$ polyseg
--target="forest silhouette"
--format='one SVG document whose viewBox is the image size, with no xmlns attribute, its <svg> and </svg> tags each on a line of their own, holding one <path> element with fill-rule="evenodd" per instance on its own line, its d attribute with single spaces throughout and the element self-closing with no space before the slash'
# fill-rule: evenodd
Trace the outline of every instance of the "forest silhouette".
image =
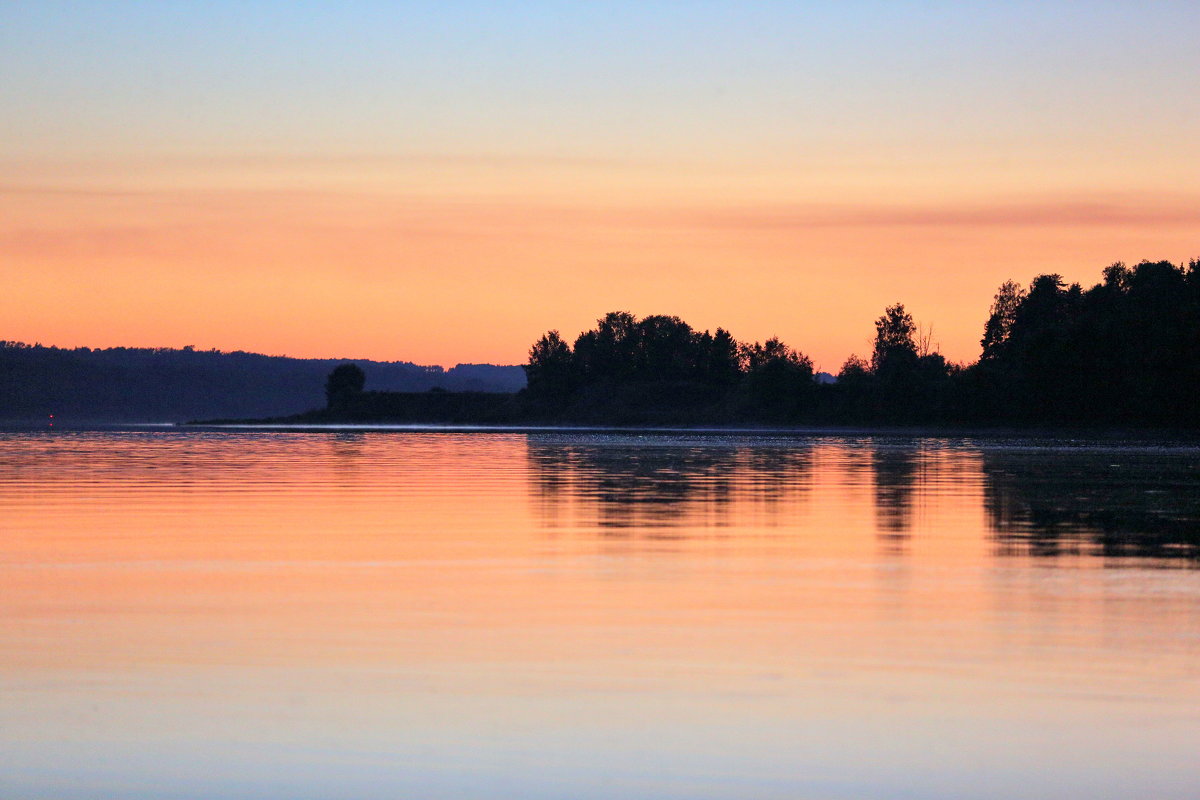
<svg viewBox="0 0 1200 800">
<path fill-rule="evenodd" d="M 314 396 L 326 374 L 324 408 L 269 420 L 294 422 L 381 421 L 476 424 L 693 425 L 953 425 L 1030 427 L 1197 428 L 1200 415 L 1200 259 L 1184 264 L 1145 261 L 1131 267 L 1118 263 L 1104 269 L 1101 281 L 1086 289 L 1055 274 L 1037 275 L 1026 288 L 1010 280 L 1000 286 L 981 329 L 980 359 L 967 365 L 947 361 L 901 303 L 886 307 L 876 321 L 872 351 L 847 358 L 836 376 L 818 372 L 802 350 L 778 339 L 745 343 L 723 328 L 699 331 L 678 317 L 610 312 L 570 341 L 553 329 L 533 343 L 523 368 L 464 364 L 448 370 L 410 364 L 289 359 L 244 353 L 155 349 L 65 350 L 0 342 L 0 410 L 12 419 L 56 414 L 82 419 L 163 418 L 225 414 L 224 420 L 257 418 L 291 411 Z"/>
<path fill-rule="evenodd" d="M 257 418 L 297 413 L 312 407 L 330 370 L 338 366 L 342 359 L 307 359 L 249 353 L 183 348 L 61 348 L 0 340 L 0 421 L 43 423 L 50 414 L 63 424 L 121 422 L 176 421 L 206 417 Z M 397 392 L 424 392 L 440 386 L 450 392 L 514 393 L 526 385 L 521 367 L 463 363 L 449 369 L 406 362 L 383 362 L 364 359 L 356 362 L 374 388 Z"/>
<path fill-rule="evenodd" d="M 570 343 L 553 329 L 533 343 L 525 369 L 529 381 L 518 408 L 522 416 L 587 423 L 929 424 L 944 423 L 1043 425 L 1077 424 L 1193 427 L 1200 415 L 1200 259 L 1184 265 L 1146 261 L 1129 268 L 1120 262 L 1103 270 L 1103 280 L 1087 290 L 1052 273 L 1036 276 L 1027 289 L 1009 280 L 1000 287 L 982 329 L 980 360 L 967 366 L 949 362 L 931 346 L 902 304 L 890 305 L 877 320 L 872 352 L 866 357 L 850 356 L 833 382 L 819 380 L 807 355 L 778 339 L 744 344 L 726 330 L 696 331 L 679 317 L 609 313 Z"/>
</svg>

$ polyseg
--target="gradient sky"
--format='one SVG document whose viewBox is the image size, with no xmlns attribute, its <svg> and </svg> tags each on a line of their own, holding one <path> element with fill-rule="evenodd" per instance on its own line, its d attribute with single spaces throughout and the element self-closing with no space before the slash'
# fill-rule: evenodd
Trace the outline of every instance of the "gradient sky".
<svg viewBox="0 0 1200 800">
<path fill-rule="evenodd" d="M 0 15 L 0 338 L 69 346 L 152 345 L 251 350 L 300 356 L 365 357 L 434 363 L 523 361 L 530 342 L 549 327 L 573 336 L 608 310 L 678 314 L 701 329 L 721 325 L 747 340 L 779 335 L 834 372 L 849 353 L 868 351 L 873 319 L 891 302 L 903 301 L 952 359 L 972 361 L 996 285 L 1050 271 L 1088 284 L 1111 262 L 1200 257 L 1200 4 L 629 3 L 0 3 Z"/>
</svg>

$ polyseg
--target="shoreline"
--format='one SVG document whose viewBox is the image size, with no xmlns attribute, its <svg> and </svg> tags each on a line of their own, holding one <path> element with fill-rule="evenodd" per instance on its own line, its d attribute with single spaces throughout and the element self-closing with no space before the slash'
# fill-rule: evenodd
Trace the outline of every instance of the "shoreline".
<svg viewBox="0 0 1200 800">
<path fill-rule="evenodd" d="M 300 422 L 267 419 L 263 420 L 218 420 L 177 423 L 171 426 L 178 429 L 197 430 L 308 432 L 321 433 L 336 432 L 457 433 L 503 434 L 510 433 L 550 433 L 683 435 L 716 436 L 843 437 L 961 439 L 1024 439 L 1066 441 L 1117 441 L 1155 443 L 1200 444 L 1200 431 L 1150 428 L 1082 427 L 1050 428 L 1046 427 L 942 425 L 878 426 L 862 425 L 762 425 L 640 425 L 549 423 L 509 424 L 406 422 L 400 421 L 346 422 Z"/>
<path fill-rule="evenodd" d="M 0 432 L 24 433 L 137 432 L 183 433 L 188 432 L 395 433 L 500 434 L 599 434 L 663 436 L 751 436 L 780 437 L 937 439 L 948 440 L 1029 440 L 1039 442 L 1133 443 L 1156 445 L 1200 446 L 1200 429 L 1100 426 L 941 425 L 775 425 L 597 424 L 540 422 L 518 423 L 477 423 L 386 420 L 362 421 L 302 421 L 291 418 L 265 418 L 176 421 L 57 421 L 53 428 L 35 420 L 0 420 Z"/>
</svg>

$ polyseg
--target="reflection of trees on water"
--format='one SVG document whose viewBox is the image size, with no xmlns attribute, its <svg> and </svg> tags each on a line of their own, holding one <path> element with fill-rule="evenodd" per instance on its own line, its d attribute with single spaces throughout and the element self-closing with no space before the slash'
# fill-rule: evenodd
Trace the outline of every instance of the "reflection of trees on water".
<svg viewBox="0 0 1200 800">
<path fill-rule="evenodd" d="M 365 434 L 359 431 L 340 431 L 328 435 L 334 454 L 340 457 L 355 458 L 360 457 L 366 440 Z"/>
<path fill-rule="evenodd" d="M 911 530 L 914 500 L 922 452 L 914 447 L 894 447 L 876 446 L 872 453 L 872 464 L 876 521 L 880 537 L 898 547 L 908 538 Z"/>
<path fill-rule="evenodd" d="M 1051 556 L 1074 554 L 1200 560 L 1200 464 L 1193 454 L 1147 451 L 1081 449 L 1052 451 L 982 450 L 986 511 L 1000 554 Z"/>
<path fill-rule="evenodd" d="M 738 522 L 729 517 L 734 501 L 758 504 L 770 513 L 787 501 L 793 500 L 806 488 L 812 448 L 806 442 L 783 445 L 740 445 L 717 441 L 633 441 L 591 442 L 532 435 L 528 441 L 531 482 L 538 513 L 544 525 L 560 525 L 569 504 L 583 514 L 583 522 L 609 528 L 696 526 L 701 527 L 724 527 Z"/>
<path fill-rule="evenodd" d="M 340 431 L 327 436 L 332 457 L 331 465 L 343 485 L 353 485 L 359 478 L 365 442 L 365 438 L 363 432 L 347 431 Z"/>
<path fill-rule="evenodd" d="M 1109 557 L 1132 556 L 1200 564 L 1200 457 L 1180 451 L 1080 448 L 1068 449 L 941 446 L 935 443 L 898 444 L 875 441 L 861 450 L 862 458 L 841 463 L 851 484 L 872 487 L 876 526 L 881 543 L 898 551 L 906 547 L 927 493 L 938 494 L 938 485 L 974 486 L 976 476 L 982 478 L 983 506 L 999 555 L 1059 556 L 1074 553 Z M 661 537 L 664 528 L 775 524 L 810 489 L 814 453 L 809 443 L 684 439 L 678 440 L 631 437 L 593 440 L 555 435 L 529 436 L 527 450 L 531 491 L 541 523 L 549 528 L 574 523 L 611 529 L 652 528 Z"/>
</svg>

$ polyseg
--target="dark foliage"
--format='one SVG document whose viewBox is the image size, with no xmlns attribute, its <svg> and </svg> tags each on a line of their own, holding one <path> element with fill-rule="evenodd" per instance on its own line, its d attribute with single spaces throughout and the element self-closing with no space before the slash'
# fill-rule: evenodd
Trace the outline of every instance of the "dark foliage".
<svg viewBox="0 0 1200 800">
<path fill-rule="evenodd" d="M 362 393 L 365 383 L 365 374 L 362 369 L 355 364 L 347 363 L 338 366 L 332 371 L 327 379 L 325 387 L 328 409 L 339 409 L 348 406 L 356 397 Z"/>
<path fill-rule="evenodd" d="M 287 358 L 248 353 L 159 348 L 66 349 L 0 341 L 0 421 L 44 420 L 52 413 L 62 425 L 74 422 L 175 421 L 208 417 L 245 418 L 292 414 L 313 406 L 337 360 Z M 363 360 L 358 362 L 374 389 L 423 392 L 437 385 L 453 391 L 515 392 L 525 385 L 521 368 L 462 364 L 448 370 L 402 362 L 379 362 Z"/>
<path fill-rule="evenodd" d="M 1001 287 L 984 332 L 982 359 L 969 369 L 963 385 L 970 398 L 969 409 L 977 419 L 1029 422 L 1196 426 L 1200 414 L 1200 261 L 1177 267 L 1168 262 L 1143 262 L 1131 268 L 1119 263 L 1104 269 L 1102 282 L 1085 291 L 1079 284 L 1066 286 L 1059 275 L 1036 276 L 1026 294 L 1011 282 Z"/>
<path fill-rule="evenodd" d="M 787 424 L 808 422 L 907 421 L 931 419 L 949 407 L 954 369 L 937 353 L 920 354 L 915 325 L 901 304 L 888 308 L 877 324 L 877 342 L 871 365 L 852 357 L 836 382 L 817 381 L 811 359 L 775 337 L 761 343 L 740 343 L 726 330 L 697 332 L 677 317 L 653 316 L 640 320 L 625 312 L 613 312 L 598 321 L 596 327 L 579 335 L 572 350 L 554 330 L 538 341 L 530 351 L 525 407 L 532 415 L 584 422 L 690 424 L 750 423 Z"/>
<path fill-rule="evenodd" d="M 640 320 L 626 312 L 609 313 L 577 338 L 572 349 L 554 330 L 534 344 L 526 370 L 529 380 L 524 407 L 528 415 L 583 422 L 928 424 L 932 423 L 1051 424 L 1195 427 L 1200 421 L 1200 260 L 1179 267 L 1166 262 L 1144 262 L 1132 268 L 1117 263 L 1104 270 L 1102 282 L 1087 290 L 1052 274 L 1035 277 L 1028 291 L 1010 280 L 1000 287 L 983 330 L 981 360 L 966 368 L 946 362 L 901 303 L 889 306 L 875 323 L 876 335 L 870 361 L 852 355 L 832 384 L 815 381 L 811 360 L 777 339 L 741 345 L 726 330 L 699 333 L 677 317 L 653 316 Z"/>
<path fill-rule="evenodd" d="M 763 343 L 741 344 L 723 329 L 699 332 L 676 316 L 654 315 L 640 320 L 626 312 L 611 312 L 597 322 L 596 328 L 579 334 L 572 348 L 553 330 L 533 345 L 526 368 L 529 384 L 524 396 L 526 410 L 534 416 L 563 418 L 581 422 L 691 424 L 732 421 L 741 419 L 786 422 L 810 411 L 816 389 L 811 360 L 775 338 Z"/>
<path fill-rule="evenodd" d="M 917 325 L 901 303 L 887 308 L 875 322 L 876 334 L 870 363 L 852 355 L 842 367 L 836 384 L 830 388 L 832 395 L 825 411 L 829 417 L 844 422 L 878 422 L 908 424 L 946 421 L 955 415 L 958 404 L 956 378 L 960 370 L 958 366 L 948 363 L 941 354 L 931 350 L 927 342 L 919 341 Z"/>
</svg>

